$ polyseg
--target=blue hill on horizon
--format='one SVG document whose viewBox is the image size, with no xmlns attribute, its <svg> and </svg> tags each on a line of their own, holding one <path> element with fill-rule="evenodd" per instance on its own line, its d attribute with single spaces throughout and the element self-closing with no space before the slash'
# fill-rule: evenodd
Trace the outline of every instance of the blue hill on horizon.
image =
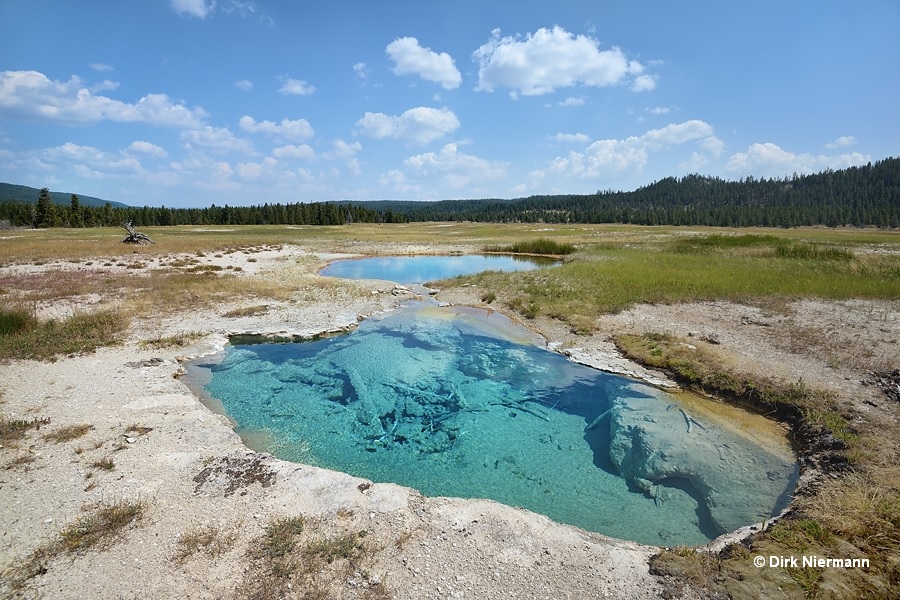
<svg viewBox="0 0 900 600">
<path fill-rule="evenodd" d="M 0 182 L 0 202 L 13 202 L 36 203 L 40 194 L 40 189 L 27 186 Z M 130 206 L 119 202 L 106 200 L 90 196 L 86 196 L 76 193 L 82 206 L 100 207 L 104 206 L 107 202 L 113 207 L 124 208 L 129 208 Z M 50 195 L 56 205 L 69 205 L 71 201 L 72 192 L 55 192 L 51 190 Z"/>
</svg>

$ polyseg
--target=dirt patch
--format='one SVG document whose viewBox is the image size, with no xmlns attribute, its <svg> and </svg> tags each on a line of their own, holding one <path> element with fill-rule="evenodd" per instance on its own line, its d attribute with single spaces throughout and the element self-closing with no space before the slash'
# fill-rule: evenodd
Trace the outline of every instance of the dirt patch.
<svg viewBox="0 0 900 600">
<path fill-rule="evenodd" d="M 263 488 L 268 488 L 276 483 L 276 473 L 269 469 L 267 462 L 271 457 L 260 453 L 252 453 L 245 455 L 232 455 L 224 457 L 207 466 L 192 479 L 197 484 L 194 490 L 195 494 L 220 495 L 228 497 L 239 491 L 243 495 L 247 494 L 246 488 L 257 483 Z"/>
</svg>

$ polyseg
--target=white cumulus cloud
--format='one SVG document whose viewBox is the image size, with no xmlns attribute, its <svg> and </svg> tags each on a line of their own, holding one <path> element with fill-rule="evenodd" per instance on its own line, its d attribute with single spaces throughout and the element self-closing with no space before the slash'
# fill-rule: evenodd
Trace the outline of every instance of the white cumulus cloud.
<svg viewBox="0 0 900 600">
<path fill-rule="evenodd" d="M 446 108 L 438 109 L 427 107 L 417 107 L 408 110 L 398 116 L 367 112 L 356 124 L 359 132 L 366 136 L 376 139 L 391 138 L 414 144 L 423 145 L 438 139 L 457 129 L 460 125 L 459 120 L 453 112 Z"/>
<path fill-rule="evenodd" d="M 733 154 L 730 158 L 726 167 L 730 171 L 740 175 L 751 175 L 765 177 L 785 177 L 795 172 L 801 174 L 815 173 L 827 169 L 840 169 L 865 164 L 871 161 L 870 156 L 859 153 L 852 153 L 828 156 L 805 153 L 799 154 L 784 150 L 774 143 L 756 143 L 748 147 L 747 151 Z"/>
<path fill-rule="evenodd" d="M 602 87 L 616 85 L 630 81 L 633 91 L 645 91 L 655 88 L 655 77 L 644 72 L 644 67 L 639 62 L 628 59 L 623 51 L 616 47 L 601 51 L 599 42 L 589 36 L 573 34 L 558 26 L 551 29 L 542 28 L 529 35 L 500 37 L 500 30 L 493 30 L 491 40 L 473 52 L 473 59 L 479 63 L 479 82 L 476 90 L 493 91 L 497 88 L 509 88 L 513 94 L 536 95 L 550 93 L 558 89 L 576 86 Z"/>
<path fill-rule="evenodd" d="M 279 123 L 266 120 L 258 122 L 251 116 L 245 115 L 239 119 L 239 125 L 241 129 L 250 133 L 261 133 L 272 136 L 276 136 L 293 141 L 304 141 L 314 136 L 314 131 L 309 122 L 304 119 L 298 119 L 294 120 L 284 119 Z"/>
<path fill-rule="evenodd" d="M 253 83 L 249 80 L 240 80 L 235 82 L 235 86 L 239 89 L 246 91 L 251 91 L 253 88 Z"/>
<path fill-rule="evenodd" d="M 386 52 L 395 64 L 393 72 L 398 75 L 416 75 L 427 81 L 438 83 L 445 89 L 456 89 L 461 83 L 462 77 L 451 56 L 445 52 L 439 53 L 433 51 L 429 48 L 423 48 L 415 37 L 406 37 L 395 40 L 386 47 Z"/>
<path fill-rule="evenodd" d="M 652 91 L 656 86 L 656 77 L 651 75 L 643 74 L 645 75 L 639 75 L 634 78 L 631 88 L 634 92 Z"/>
<path fill-rule="evenodd" d="M 134 103 L 127 103 L 94 93 L 75 75 L 65 82 L 54 81 L 37 71 L 5 71 L 0 74 L 0 116 L 6 115 L 41 121 L 48 121 L 79 125 L 107 120 L 122 122 L 137 122 L 161 126 L 184 127 L 199 127 L 208 115 L 202 108 L 189 108 L 173 101 L 164 94 L 148 94 Z"/>
</svg>

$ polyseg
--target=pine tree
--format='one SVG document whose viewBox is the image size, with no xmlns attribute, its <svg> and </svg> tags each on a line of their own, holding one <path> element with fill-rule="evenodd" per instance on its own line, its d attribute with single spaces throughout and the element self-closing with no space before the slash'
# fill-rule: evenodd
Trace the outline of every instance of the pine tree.
<svg viewBox="0 0 900 600">
<path fill-rule="evenodd" d="M 53 226 L 56 218 L 55 207 L 48 188 L 42 188 L 38 199 L 34 216 L 33 225 L 36 228 L 48 228 Z"/>
<path fill-rule="evenodd" d="M 71 227 L 82 227 L 84 226 L 82 213 L 79 199 L 76 194 L 72 194 L 71 198 L 69 223 Z"/>
</svg>

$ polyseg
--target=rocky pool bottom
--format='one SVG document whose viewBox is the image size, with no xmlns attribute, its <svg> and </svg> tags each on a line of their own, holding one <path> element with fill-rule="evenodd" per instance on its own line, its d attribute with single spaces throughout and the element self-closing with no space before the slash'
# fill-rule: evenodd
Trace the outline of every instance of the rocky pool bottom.
<svg viewBox="0 0 900 600">
<path fill-rule="evenodd" d="M 367 319 L 348 335 L 306 342 L 231 345 L 220 355 L 198 359 L 187 367 L 188 384 L 219 402 L 249 447 L 289 460 L 412 487 L 429 496 L 481 497 L 528 509 L 588 530 L 652 545 L 703 544 L 724 533 L 773 517 L 786 506 L 797 482 L 798 464 L 783 433 L 762 417 L 724 408 L 711 402 L 675 396 L 648 385 L 576 364 L 541 346 L 536 336 L 497 313 L 459 307 L 445 308 L 410 305 L 388 315 Z"/>
</svg>

